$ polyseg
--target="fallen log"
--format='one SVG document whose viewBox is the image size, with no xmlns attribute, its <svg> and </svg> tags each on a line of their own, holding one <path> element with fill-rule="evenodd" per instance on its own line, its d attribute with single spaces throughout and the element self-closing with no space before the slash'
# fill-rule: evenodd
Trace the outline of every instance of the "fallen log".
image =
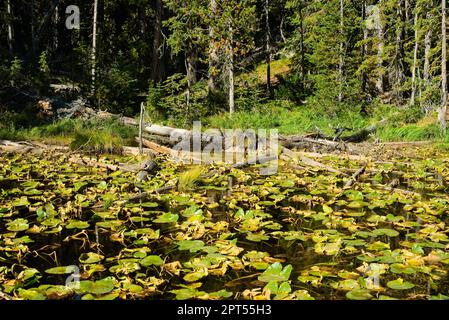
<svg viewBox="0 0 449 320">
<path fill-rule="evenodd" d="M 373 124 L 365 128 L 350 136 L 344 137 L 341 139 L 345 142 L 359 143 L 367 140 L 372 133 L 376 132 L 378 128 L 386 123 L 386 119 L 384 119 L 379 122 L 375 124 Z"/>
<path fill-rule="evenodd" d="M 365 171 L 367 166 L 366 163 L 363 167 L 356 171 L 346 183 L 343 188 L 344 189 L 349 189 L 358 179 Z"/>
<path fill-rule="evenodd" d="M 336 169 L 329 166 L 323 164 L 307 157 L 303 155 L 300 155 L 299 157 L 302 163 L 303 163 L 308 166 L 314 167 L 326 170 L 327 171 L 341 175 L 348 175 Z"/>
<path fill-rule="evenodd" d="M 278 160 L 278 156 L 276 155 L 271 155 L 273 156 L 268 156 L 257 158 L 256 161 L 247 160 L 242 162 L 237 163 L 233 165 L 232 164 L 232 168 L 236 168 L 240 169 L 251 165 L 258 164 L 264 164 L 271 161 L 275 161 Z"/>
</svg>

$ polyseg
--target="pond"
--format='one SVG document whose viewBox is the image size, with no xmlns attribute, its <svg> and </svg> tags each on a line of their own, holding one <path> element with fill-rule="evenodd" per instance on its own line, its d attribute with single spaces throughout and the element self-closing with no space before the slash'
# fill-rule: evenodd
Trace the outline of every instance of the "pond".
<svg viewBox="0 0 449 320">
<path fill-rule="evenodd" d="M 67 155 L 49 153 L 39 157 L 32 155 L 3 155 L 0 159 L 0 291 L 16 299 L 40 300 L 45 299 L 239 299 L 331 300 L 404 299 L 449 299 L 449 281 L 448 194 L 448 164 L 444 157 L 427 160 L 423 157 L 396 159 L 390 163 L 369 163 L 365 172 L 348 188 L 347 182 L 351 175 L 328 172 L 322 168 L 297 168 L 281 161 L 278 175 L 260 176 L 258 166 L 244 169 L 232 169 L 216 165 L 202 168 L 204 174 L 186 184 L 159 194 L 155 191 L 164 186 L 176 184 L 179 177 L 197 169 L 160 158 L 160 171 L 145 182 L 137 182 L 133 173 L 69 164 Z M 349 173 L 360 169 L 360 162 L 334 157 L 319 160 Z"/>
</svg>

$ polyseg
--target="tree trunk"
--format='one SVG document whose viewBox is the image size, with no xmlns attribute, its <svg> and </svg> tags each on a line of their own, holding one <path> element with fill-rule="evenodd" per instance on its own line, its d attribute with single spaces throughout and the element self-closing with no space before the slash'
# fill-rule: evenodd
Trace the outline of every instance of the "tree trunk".
<svg viewBox="0 0 449 320">
<path fill-rule="evenodd" d="M 341 40 L 340 45 L 339 60 L 339 64 L 338 68 L 340 87 L 339 85 L 338 102 L 342 102 L 343 98 L 343 94 L 344 74 L 344 39 L 343 41 L 344 33 L 344 0 L 340 0 L 340 30 Z"/>
<path fill-rule="evenodd" d="M 446 0 L 442 0 L 442 21 L 441 25 L 442 33 L 442 56 L 441 75 L 442 81 L 441 85 L 442 89 L 442 101 L 438 116 L 438 119 L 442 129 L 445 131 L 446 129 L 446 122 L 447 100 L 448 91 L 447 84 L 447 46 L 446 23 Z"/>
<path fill-rule="evenodd" d="M 301 89 L 304 90 L 306 78 L 305 54 L 305 33 L 304 26 L 303 11 L 303 7 L 301 3 L 300 5 L 299 11 L 300 25 L 300 63 L 301 83 Z"/>
<path fill-rule="evenodd" d="M 419 42 L 418 21 L 419 17 L 418 14 L 418 10 L 416 10 L 415 15 L 414 22 L 415 36 L 414 57 L 412 71 L 412 89 L 410 103 L 411 106 L 415 105 L 416 99 L 416 92 L 417 88 L 416 81 L 417 83 L 416 76 L 417 69 L 418 63 L 418 56 Z"/>
<path fill-rule="evenodd" d="M 8 13 L 7 22 L 7 41 L 8 45 L 9 53 L 12 57 L 13 54 L 13 40 L 12 21 L 12 13 L 11 4 L 10 0 L 7 0 L 7 15 Z"/>
<path fill-rule="evenodd" d="M 266 88 L 268 97 L 269 96 L 271 96 L 271 42 L 270 44 L 271 38 L 270 24 L 269 17 L 269 0 L 265 0 L 264 10 L 265 12 L 265 17 L 266 39 L 266 53 L 267 73 L 267 77 L 266 82 L 267 80 Z"/>
<path fill-rule="evenodd" d="M 53 22 L 54 26 L 54 31 L 53 46 L 55 50 L 57 50 L 59 46 L 59 32 L 58 32 L 60 16 L 59 15 L 59 5 L 56 5 L 55 9 Z"/>
<path fill-rule="evenodd" d="M 197 82 L 196 67 L 196 54 L 194 50 L 194 48 L 190 48 L 186 54 L 186 62 L 187 80 L 191 83 L 189 84 L 193 85 Z"/>
<path fill-rule="evenodd" d="M 363 31 L 363 42 L 364 40 L 362 47 L 362 60 L 364 60 L 368 52 L 367 39 L 368 41 L 368 31 L 365 25 L 366 19 L 367 1 L 363 0 L 362 7 L 362 11 Z M 368 83 L 367 75 L 365 71 L 363 71 L 361 75 L 361 89 L 363 94 L 365 94 L 367 90 L 367 81 Z"/>
<path fill-rule="evenodd" d="M 214 27 L 213 22 L 217 13 L 217 5 L 216 0 L 210 0 L 211 23 L 209 27 L 209 55 L 208 86 L 208 90 L 209 94 L 214 92 L 216 90 L 216 86 L 218 67 L 218 60 L 219 60 L 217 48 L 215 41 L 215 31 Z"/>
<path fill-rule="evenodd" d="M 228 52 L 229 56 L 228 60 L 229 82 L 229 111 L 232 115 L 235 111 L 235 98 L 234 77 L 234 58 L 233 37 L 233 29 L 231 23 L 229 23 L 229 33 L 230 37 L 228 47 Z"/>
<path fill-rule="evenodd" d="M 429 28 L 425 35 L 424 44 L 425 46 L 424 63 L 423 78 L 426 85 L 428 85 L 430 81 L 430 64 L 431 48 L 432 30 L 430 26 Z M 431 15 L 428 12 L 427 17 L 429 21 Z"/>
<path fill-rule="evenodd" d="M 156 82 L 160 82 L 162 78 L 161 71 L 161 49 L 160 51 L 162 40 L 162 0 L 156 0 L 155 26 L 153 36 L 153 43 L 152 66 L 152 80 Z"/>
<path fill-rule="evenodd" d="M 397 16 L 399 20 L 398 25 L 396 32 L 396 46 L 395 55 L 394 62 L 395 60 L 394 72 L 393 76 L 394 80 L 393 90 L 395 98 L 397 104 L 402 105 L 403 103 L 403 99 L 402 86 L 406 78 L 405 74 L 404 61 L 405 54 L 404 50 L 405 28 L 405 5 L 404 0 L 398 0 L 397 5 Z"/>
<path fill-rule="evenodd" d="M 384 39 L 384 27 L 382 19 L 382 11 L 383 1 L 381 0 L 379 4 L 379 15 L 378 36 L 378 69 L 379 73 L 378 78 L 376 82 L 376 87 L 379 94 L 379 95 L 383 95 L 384 91 L 384 77 L 383 64 L 384 46 L 385 48 Z"/>
<path fill-rule="evenodd" d="M 94 4 L 93 23 L 93 30 L 92 47 L 91 60 L 92 66 L 91 73 L 92 89 L 92 93 L 95 93 L 96 84 L 95 86 L 96 78 L 96 74 L 97 52 L 97 32 L 98 10 L 98 0 L 94 0 Z"/>
</svg>

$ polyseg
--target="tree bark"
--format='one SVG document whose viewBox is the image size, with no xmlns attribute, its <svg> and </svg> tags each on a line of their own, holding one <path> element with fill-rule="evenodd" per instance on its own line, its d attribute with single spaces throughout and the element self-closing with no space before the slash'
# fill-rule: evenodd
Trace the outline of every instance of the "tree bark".
<svg viewBox="0 0 449 320">
<path fill-rule="evenodd" d="M 384 79 L 383 62 L 384 46 L 385 48 L 384 39 L 384 27 L 382 19 L 382 11 L 383 1 L 381 0 L 379 3 L 379 15 L 378 36 L 378 69 L 379 73 L 378 78 L 376 82 L 376 87 L 379 94 L 382 95 L 384 92 Z"/>
<path fill-rule="evenodd" d="M 92 44 L 91 61 L 92 65 L 91 74 L 92 89 L 92 93 L 94 93 L 96 88 L 95 81 L 96 83 L 96 77 L 97 49 L 97 32 L 98 10 L 98 0 L 94 0 L 94 4 L 93 23 L 93 31 Z"/>
<path fill-rule="evenodd" d="M 419 37 L 418 22 L 419 17 L 418 14 L 418 10 L 416 10 L 415 15 L 414 22 L 415 36 L 414 57 L 412 71 L 412 90 L 411 94 L 410 105 L 415 105 L 416 99 L 416 93 L 417 87 L 416 82 L 417 82 L 416 78 L 418 61 Z"/>
<path fill-rule="evenodd" d="M 208 92 L 209 94 L 213 93 L 216 89 L 217 84 L 216 83 L 217 79 L 218 63 L 219 57 L 218 59 L 218 54 L 217 47 L 215 43 L 215 30 L 213 25 L 217 12 L 217 4 L 216 0 L 210 0 L 211 22 L 209 28 L 209 55 L 208 86 Z"/>
<path fill-rule="evenodd" d="M 423 78 L 427 86 L 429 84 L 430 80 L 430 64 L 431 48 L 432 30 L 430 26 L 429 28 L 425 35 L 424 44 L 425 46 L 424 63 Z M 431 16 L 428 12 L 427 16 L 427 20 L 429 20 Z"/>
<path fill-rule="evenodd" d="M 59 5 L 56 5 L 54 14 L 53 18 L 54 28 L 54 32 L 53 45 L 55 50 L 57 50 L 59 46 L 59 36 L 58 27 L 60 18 L 59 13 Z"/>
<path fill-rule="evenodd" d="M 405 54 L 404 50 L 405 28 L 405 4 L 404 0 L 398 0 L 397 5 L 397 17 L 399 21 L 398 26 L 396 32 L 396 43 L 395 58 L 394 75 L 394 83 L 393 90 L 395 98 L 397 104 L 402 105 L 403 103 L 403 99 L 402 86 L 406 78 L 404 69 L 404 62 Z"/>
<path fill-rule="evenodd" d="M 304 27 L 303 10 L 303 6 L 301 2 L 299 10 L 300 26 L 300 63 L 301 83 L 301 89 L 304 90 L 306 78 L 305 54 L 305 32 Z"/>
<path fill-rule="evenodd" d="M 7 15 L 8 13 L 7 22 L 7 41 L 8 45 L 9 53 L 12 57 L 13 54 L 13 39 L 12 20 L 12 13 L 11 4 L 10 0 L 7 0 Z"/>
<path fill-rule="evenodd" d="M 368 52 L 367 42 L 368 38 L 368 31 L 365 25 L 366 18 L 367 2 L 366 0 L 363 0 L 362 7 L 362 11 L 363 31 L 363 42 L 364 40 L 362 47 L 362 60 L 364 60 Z M 367 89 L 367 81 L 368 83 L 367 75 L 365 71 L 363 71 L 361 75 L 361 87 L 362 93 L 366 93 Z"/>
<path fill-rule="evenodd" d="M 267 80 L 266 88 L 268 97 L 269 96 L 271 96 L 271 42 L 270 44 L 271 38 L 271 34 L 269 16 L 269 0 L 265 0 L 264 10 L 265 12 L 265 17 L 266 39 L 266 51 L 267 77 L 266 82 Z"/>
<path fill-rule="evenodd" d="M 234 77 L 234 58 L 233 37 L 233 29 L 231 23 L 229 23 L 229 33 L 230 37 L 228 47 L 228 52 L 229 56 L 228 60 L 229 84 L 229 111 L 232 115 L 235 111 L 235 98 Z"/>
<path fill-rule="evenodd" d="M 448 90 L 447 85 L 447 45 L 446 22 L 447 24 L 446 17 L 447 13 L 446 12 L 446 0 L 442 0 L 442 21 L 441 25 L 442 33 L 442 55 L 441 76 L 442 80 L 441 84 L 442 92 L 442 101 L 438 116 L 438 119 L 442 129 L 445 131 L 446 129 L 446 123 L 447 101 Z"/>
<path fill-rule="evenodd" d="M 340 43 L 339 62 L 338 70 L 339 74 L 339 79 L 340 85 L 339 84 L 338 102 L 342 102 L 343 98 L 343 94 L 344 72 L 344 42 L 343 38 L 344 34 L 344 0 L 340 0 L 340 31 L 341 39 Z"/>
<path fill-rule="evenodd" d="M 155 24 L 153 36 L 153 43 L 152 66 L 152 80 L 156 82 L 160 82 L 162 78 L 161 71 L 161 52 L 160 47 L 161 49 L 162 35 L 162 0 L 156 0 L 155 20 Z"/>
</svg>

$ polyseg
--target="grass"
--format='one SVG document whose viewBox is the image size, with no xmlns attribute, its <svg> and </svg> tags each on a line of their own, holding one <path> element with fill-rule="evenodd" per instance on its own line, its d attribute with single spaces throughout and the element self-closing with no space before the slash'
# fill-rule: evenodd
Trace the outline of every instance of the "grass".
<svg viewBox="0 0 449 320">
<path fill-rule="evenodd" d="M 28 129 L 24 128 L 17 129 L 13 125 L 0 127 L 0 139 L 13 140 L 30 140 L 41 141 L 49 144 L 64 145 L 68 145 L 74 150 L 98 153 L 121 153 L 122 146 L 127 145 L 135 145 L 134 139 L 137 134 L 137 128 L 128 127 L 114 120 L 92 120 L 86 121 L 79 119 L 62 119 L 49 124 L 44 125 Z"/>
<path fill-rule="evenodd" d="M 297 106 L 284 102 L 279 102 L 262 105 L 251 112 L 238 112 L 232 115 L 222 114 L 208 118 L 205 125 L 210 128 L 231 129 L 278 129 L 280 134 L 288 135 L 301 134 L 313 132 L 321 132 L 332 137 L 335 128 L 341 127 L 350 128 L 352 133 L 382 119 L 387 119 L 387 124 L 376 131 L 372 138 L 387 142 L 392 141 L 434 141 L 442 145 L 449 143 L 449 133 L 445 134 L 441 131 L 435 114 L 423 117 L 416 115 L 416 110 L 409 109 L 399 110 L 390 106 L 379 106 L 370 117 L 362 116 L 359 111 L 340 111 L 330 115 L 324 111 L 306 105 L 302 106 Z M 341 110 L 346 110 L 349 108 L 341 108 Z"/>
<path fill-rule="evenodd" d="M 238 112 L 232 115 L 227 114 L 223 114 L 211 117 L 206 120 L 206 126 L 210 128 L 235 129 L 278 129 L 280 134 L 301 134 L 311 132 L 315 132 L 319 130 L 324 133 L 330 135 L 334 134 L 334 129 L 340 127 L 346 127 L 355 130 L 362 128 L 368 125 L 370 119 L 364 118 L 357 112 L 342 112 L 337 116 L 326 115 L 324 112 L 316 112 L 305 106 L 295 106 L 285 101 L 277 101 L 279 102 L 263 105 L 251 112 Z"/>
</svg>

